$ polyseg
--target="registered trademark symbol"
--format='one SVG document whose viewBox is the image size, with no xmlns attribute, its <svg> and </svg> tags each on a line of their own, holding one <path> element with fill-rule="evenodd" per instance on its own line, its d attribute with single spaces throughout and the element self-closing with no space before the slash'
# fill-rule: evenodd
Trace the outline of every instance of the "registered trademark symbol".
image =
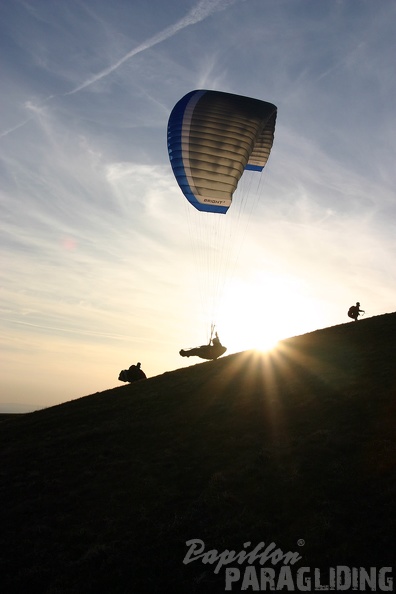
<svg viewBox="0 0 396 594">
<path fill-rule="evenodd" d="M 305 541 L 304 539 L 300 539 L 297 541 L 297 545 L 301 547 L 305 545 Z"/>
</svg>

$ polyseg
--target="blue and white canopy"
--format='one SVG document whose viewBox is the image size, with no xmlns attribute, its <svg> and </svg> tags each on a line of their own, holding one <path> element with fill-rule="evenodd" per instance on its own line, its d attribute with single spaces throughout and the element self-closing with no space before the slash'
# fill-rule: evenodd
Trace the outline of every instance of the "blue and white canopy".
<svg viewBox="0 0 396 594">
<path fill-rule="evenodd" d="M 173 172 L 182 191 L 191 204 L 198 210 L 225 214 L 230 206 L 233 194 L 245 169 L 261 171 L 267 162 L 273 142 L 277 108 L 273 104 L 255 99 L 222 92 L 206 90 L 196 90 L 187 94 L 176 104 L 171 113 L 168 124 L 168 151 Z"/>
</svg>

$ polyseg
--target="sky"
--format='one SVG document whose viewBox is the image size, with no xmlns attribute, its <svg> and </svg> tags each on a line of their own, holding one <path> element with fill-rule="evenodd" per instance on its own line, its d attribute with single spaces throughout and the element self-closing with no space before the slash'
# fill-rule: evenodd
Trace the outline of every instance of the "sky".
<svg viewBox="0 0 396 594">
<path fill-rule="evenodd" d="M 0 117 L 0 376 L 0 412 L 36 410 L 120 385 L 118 372 L 139 360 L 148 378 L 201 361 L 179 356 L 179 350 L 206 343 L 213 320 L 229 354 L 251 348 L 266 349 L 280 339 L 347 322 L 346 309 L 359 300 L 367 318 L 396 310 L 395 228 L 396 80 L 394 73 L 396 49 L 396 2 L 390 0 L 212 0 L 8 0 L 0 4 L 0 55 L 2 87 Z M 242 180 L 233 202 L 245 191 L 250 209 L 233 218 L 231 210 L 223 217 L 231 263 L 221 269 L 223 293 L 218 297 L 216 319 L 212 320 L 207 305 L 211 279 L 205 253 L 218 248 L 195 243 L 198 225 L 213 229 L 206 213 L 198 221 L 176 183 L 168 158 L 166 135 L 169 115 L 177 100 L 194 89 L 213 89 L 269 101 L 279 108 L 272 152 L 259 182 L 252 189 Z"/>
</svg>

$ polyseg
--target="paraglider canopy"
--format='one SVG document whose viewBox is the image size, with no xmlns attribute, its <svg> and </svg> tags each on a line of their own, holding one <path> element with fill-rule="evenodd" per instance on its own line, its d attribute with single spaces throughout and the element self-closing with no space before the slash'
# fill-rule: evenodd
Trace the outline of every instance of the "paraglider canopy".
<svg viewBox="0 0 396 594">
<path fill-rule="evenodd" d="M 274 104 L 247 97 L 212 90 L 195 90 L 184 96 L 175 106 L 170 115 L 168 125 L 168 151 L 173 172 L 182 191 L 191 204 L 198 210 L 225 214 L 232 203 L 232 196 L 245 169 L 262 170 L 268 159 L 273 142 L 277 108 Z"/>
</svg>

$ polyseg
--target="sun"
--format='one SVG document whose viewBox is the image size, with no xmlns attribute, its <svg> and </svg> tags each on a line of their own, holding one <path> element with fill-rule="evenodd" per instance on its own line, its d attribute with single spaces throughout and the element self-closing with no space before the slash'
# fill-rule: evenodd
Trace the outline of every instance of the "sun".
<svg viewBox="0 0 396 594">
<path fill-rule="evenodd" d="M 288 337 L 297 335 L 316 328 L 320 318 L 320 307 L 300 280 L 290 276 L 267 273 L 257 273 L 254 277 L 243 280 L 239 279 L 228 282 L 218 314 L 218 328 L 223 342 L 227 347 L 229 352 L 236 352 L 251 349 L 267 351 L 275 347 L 278 341 Z"/>
</svg>

